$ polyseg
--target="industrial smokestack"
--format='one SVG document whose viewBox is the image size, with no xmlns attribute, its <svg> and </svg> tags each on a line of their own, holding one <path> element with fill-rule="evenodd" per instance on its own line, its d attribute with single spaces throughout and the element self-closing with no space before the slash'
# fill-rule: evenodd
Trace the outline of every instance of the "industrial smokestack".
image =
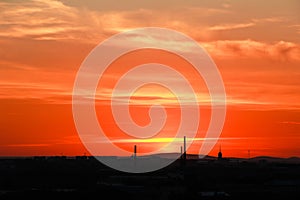
<svg viewBox="0 0 300 200">
<path fill-rule="evenodd" d="M 137 147 L 138 146 L 134 145 L 134 158 L 136 158 L 137 154 Z"/>
<path fill-rule="evenodd" d="M 184 147 L 180 146 L 180 158 L 182 161 L 183 157 L 183 148 Z"/>
<path fill-rule="evenodd" d="M 186 136 L 184 136 L 184 146 L 183 159 L 186 160 Z"/>
</svg>

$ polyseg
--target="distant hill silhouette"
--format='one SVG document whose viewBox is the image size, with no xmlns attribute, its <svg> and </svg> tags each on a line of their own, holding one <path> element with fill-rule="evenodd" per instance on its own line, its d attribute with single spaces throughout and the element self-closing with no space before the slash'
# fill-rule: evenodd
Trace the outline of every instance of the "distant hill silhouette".
<svg viewBox="0 0 300 200">
<path fill-rule="evenodd" d="M 292 163 L 300 163 L 300 158 L 298 157 L 282 158 L 277 157 L 265 156 L 257 156 L 259 157 L 250 158 L 249 161 L 262 162 L 264 161 L 269 162 L 275 162 Z"/>
<path fill-rule="evenodd" d="M 173 159 L 180 158 L 181 154 L 179 153 L 161 153 L 159 154 L 155 154 L 144 156 L 137 156 L 140 157 L 146 158 L 149 157 L 156 157 L 166 159 Z M 199 155 L 197 154 L 187 154 L 187 159 L 190 160 L 197 160 L 199 159 Z M 215 160 L 216 158 L 216 157 L 205 155 L 207 156 L 203 156 L 202 155 L 203 159 Z"/>
<path fill-rule="evenodd" d="M 226 157 L 224 158 L 233 161 L 240 161 L 259 162 L 273 162 L 292 163 L 300 163 L 300 158 L 298 157 L 293 157 L 285 158 L 266 156 L 256 156 L 258 157 L 249 158 L 251 159 L 245 158 L 230 157 Z M 180 153 L 163 153 L 159 154 L 156 154 L 144 156 L 138 156 L 141 157 L 145 158 L 150 157 L 156 157 L 164 159 L 173 159 L 180 158 Z M 206 160 L 217 160 L 217 157 L 213 156 L 205 155 L 207 156 L 200 156 L 201 158 L 196 154 L 187 154 L 187 159 L 190 160 L 196 160 L 201 159 Z"/>
</svg>

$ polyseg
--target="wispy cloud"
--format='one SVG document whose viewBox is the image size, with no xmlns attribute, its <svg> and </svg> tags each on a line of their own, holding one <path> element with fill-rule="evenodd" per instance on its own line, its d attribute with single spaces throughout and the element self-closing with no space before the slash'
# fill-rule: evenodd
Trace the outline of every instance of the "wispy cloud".
<svg viewBox="0 0 300 200">
<path fill-rule="evenodd" d="M 255 18 L 250 21 L 252 21 L 256 23 L 270 23 L 281 22 L 286 21 L 286 18 L 284 17 L 268 17 L 264 18 Z"/>
<path fill-rule="evenodd" d="M 228 31 L 237 29 L 241 29 L 246 28 L 253 27 L 259 24 L 264 23 L 274 23 L 286 21 L 287 20 L 283 17 L 268 17 L 264 18 L 259 18 L 249 19 L 249 22 L 239 23 L 222 24 L 218 25 L 211 26 L 207 29 L 209 30 L 214 31 Z"/>
<path fill-rule="evenodd" d="M 268 43 L 256 41 L 248 39 L 249 40 L 222 40 L 210 42 L 202 43 L 203 46 L 210 52 L 217 57 L 228 58 L 236 58 L 240 57 L 251 58 L 260 58 L 262 57 L 275 60 L 281 60 L 285 61 L 294 60 L 300 60 L 300 45 L 292 42 L 282 41 L 272 43 Z"/>
<path fill-rule="evenodd" d="M 217 25 L 210 27 L 209 26 L 209 30 L 216 31 L 221 31 L 228 30 L 239 29 L 244 28 L 251 27 L 255 25 L 255 23 L 254 23 L 250 22 L 252 23 L 248 23 L 232 24 Z"/>
<path fill-rule="evenodd" d="M 75 46 L 71 49 L 78 47 L 78 51 L 61 50 L 61 46 L 66 46 L 70 44 L 60 42 L 70 41 L 74 43 L 82 42 L 96 44 L 111 35 L 118 32 L 133 28 L 147 26 L 158 26 L 172 28 L 184 32 L 198 40 L 213 57 L 225 60 L 247 59 L 252 60 L 256 59 L 289 62 L 299 62 L 300 48 L 299 43 L 286 40 L 269 41 L 250 39 L 235 39 L 244 37 L 235 34 L 233 30 L 253 27 L 261 23 L 277 23 L 288 22 L 285 17 L 273 17 L 267 13 L 262 17 L 253 18 L 249 16 L 240 20 L 232 20 L 229 15 L 233 14 L 234 9 L 227 9 L 234 7 L 233 3 L 221 7 L 187 6 L 183 9 L 172 9 L 163 11 L 151 7 L 144 8 L 115 10 L 89 7 L 90 9 L 79 6 L 72 6 L 64 1 L 29 0 L 23 2 L 5 1 L 0 3 L 0 43 L 3 48 L 0 49 L 0 55 L 2 59 L 0 65 L 0 98 L 34 98 L 51 99 L 56 97 L 58 102 L 71 96 L 74 74 L 64 71 L 65 66 L 71 66 L 70 69 L 75 71 L 84 57 L 74 62 L 81 47 Z M 183 50 L 189 48 L 188 43 L 177 41 L 167 42 L 167 37 L 161 35 L 160 37 L 144 39 L 137 35 L 135 39 L 145 44 L 155 43 Z M 263 101 L 255 96 L 250 96 L 240 87 L 237 95 L 228 100 L 233 104 L 239 102 L 245 104 L 254 104 Z M 177 100 L 161 95 L 152 101 L 168 102 Z M 219 31 L 230 32 L 231 39 L 220 39 L 218 33 Z M 286 24 L 292 30 L 298 30 L 300 25 L 290 22 Z M 2 42 L 7 37 L 27 40 L 30 42 L 24 43 L 18 40 Z M 46 64 L 50 69 L 59 68 L 61 73 L 53 72 L 42 69 Z M 136 103 L 150 98 L 142 94 L 137 96 Z M 106 93 L 95 96 L 98 100 L 111 98 Z M 122 102 L 129 94 L 120 92 L 118 98 Z M 40 40 L 35 42 L 54 40 L 58 43 L 33 43 L 32 40 Z M 203 102 L 209 102 L 209 98 L 199 93 Z M 40 65 L 36 66 L 36 61 L 41 56 Z M 279 90 L 290 91 L 291 86 Z M 278 103 L 278 99 L 274 102 L 269 99 L 265 102 L 274 103 Z M 52 51 L 43 51 L 43 48 L 50 49 Z M 292 92 L 299 92 L 293 88 Z M 131 45 L 126 42 L 122 45 Z M 267 89 L 273 87 L 269 85 Z M 235 87 L 230 85 L 231 89 Z M 261 88 L 265 86 L 257 86 Z"/>
<path fill-rule="evenodd" d="M 9 144 L 5 146 L 10 147 L 46 147 L 51 146 L 51 144 L 45 143 L 21 143 L 23 144 L 19 143 L 21 144 Z"/>
<path fill-rule="evenodd" d="M 300 33 L 300 24 L 296 24 L 294 25 L 290 25 L 289 27 L 293 29 L 296 29 L 296 31 L 299 35 Z"/>
<path fill-rule="evenodd" d="M 83 31 L 88 29 L 84 22 L 89 14 L 88 21 L 94 23 L 92 20 L 92 13 L 88 14 L 83 9 L 80 10 L 76 8 L 65 6 L 62 2 L 58 1 L 31 0 L 24 2 L 0 2 L 0 36 L 5 37 L 25 37 L 40 40 L 74 39 L 83 34 Z"/>
<path fill-rule="evenodd" d="M 279 123 L 283 124 L 294 125 L 300 125 L 300 122 L 294 121 L 284 121 Z"/>
<path fill-rule="evenodd" d="M 0 36 L 5 37 L 25 37 L 37 40 L 68 40 L 95 44 L 115 33 L 134 28 L 141 27 L 157 26 L 171 28 L 188 34 L 202 41 L 216 39 L 219 35 L 214 32 L 227 31 L 253 27 L 261 23 L 281 23 L 286 20 L 286 16 L 267 16 L 268 13 L 262 17 L 252 18 L 243 16 L 240 21 L 236 21 L 236 14 L 230 6 L 233 4 L 224 3 L 223 6 L 211 4 L 210 6 L 204 6 L 200 3 L 194 1 L 194 6 L 187 5 L 181 7 L 182 2 L 172 3 L 171 8 L 162 10 L 153 3 L 147 6 L 140 2 L 136 2 L 139 6 L 135 9 L 127 9 L 130 7 L 137 7 L 132 2 L 130 6 L 120 3 L 124 6 L 115 6 L 119 9 L 107 9 L 111 6 L 116 7 L 107 3 L 90 1 L 83 3 L 79 1 L 74 2 L 70 1 L 38 0 L 31 0 L 24 2 L 0 2 Z M 157 5 L 170 6 L 166 3 L 159 2 Z M 231 33 L 230 36 L 240 36 L 236 33 Z"/>
</svg>

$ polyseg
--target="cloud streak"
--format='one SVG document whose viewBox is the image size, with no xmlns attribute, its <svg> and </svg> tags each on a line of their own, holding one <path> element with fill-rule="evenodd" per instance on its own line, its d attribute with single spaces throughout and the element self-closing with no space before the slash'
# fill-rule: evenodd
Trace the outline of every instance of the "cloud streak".
<svg viewBox="0 0 300 200">
<path fill-rule="evenodd" d="M 279 123 L 282 123 L 280 124 L 294 125 L 300 125 L 300 122 L 294 121 L 284 121 Z"/>
<path fill-rule="evenodd" d="M 284 41 L 280 41 L 272 43 L 268 43 L 256 41 L 248 39 L 249 40 L 222 40 L 204 43 L 202 43 L 204 47 L 216 57 L 233 59 L 234 58 L 238 58 L 242 57 L 250 59 L 253 58 L 262 58 L 266 59 L 266 58 L 274 60 L 289 61 L 294 60 L 299 61 L 300 59 L 299 54 L 300 56 L 300 45 L 295 43 Z"/>
<path fill-rule="evenodd" d="M 250 22 L 252 23 L 248 23 L 234 24 L 230 24 L 218 25 L 210 27 L 209 26 L 209 30 L 216 31 L 220 31 L 229 30 L 238 29 L 251 27 L 255 25 L 255 23 L 254 23 Z"/>
<path fill-rule="evenodd" d="M 94 29 L 96 24 L 93 18 L 93 13 L 86 12 L 85 10 L 66 6 L 61 2 L 57 1 L 31 0 L 32 1 L 21 2 L 0 2 L 0 36 L 5 37 L 22 37 L 40 40 L 64 40 L 77 39 L 83 35 L 86 30 L 89 30 L 89 25 L 94 25 Z M 90 24 L 88 25 L 84 24 L 87 20 Z"/>
</svg>

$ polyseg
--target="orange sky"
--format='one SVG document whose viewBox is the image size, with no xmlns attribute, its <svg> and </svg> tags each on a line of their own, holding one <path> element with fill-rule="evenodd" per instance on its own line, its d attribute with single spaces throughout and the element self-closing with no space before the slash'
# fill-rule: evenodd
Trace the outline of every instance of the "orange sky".
<svg viewBox="0 0 300 200">
<path fill-rule="evenodd" d="M 262 1 L 200 1 L 196 0 L 184 1 L 173 0 L 159 1 L 121 1 L 117 4 L 113 2 L 90 0 L 85 1 L 77 0 L 48 1 L 44 0 L 18 1 L 0 0 L 0 156 L 37 155 L 81 155 L 88 152 L 83 146 L 78 136 L 73 122 L 71 101 L 74 80 L 81 63 L 92 49 L 99 43 L 116 33 L 134 28 L 153 26 L 169 28 L 182 32 L 193 38 L 207 50 L 217 65 L 223 78 L 227 96 L 228 107 L 225 125 L 219 141 L 210 155 L 216 155 L 221 143 L 224 156 L 247 157 L 249 148 L 251 156 L 267 155 L 285 157 L 300 156 L 300 13 L 300 4 L 297 0 L 283 1 L 272 1 L 272 6 Z M 202 102 L 203 115 L 199 135 L 203 134 L 209 113 L 206 103 Z M 187 153 L 197 153 L 201 142 L 195 141 Z M 145 113 L 144 108 L 132 108 L 132 113 Z M 145 144 L 152 147 L 161 142 L 153 141 Z M 146 99 L 143 95 L 148 94 L 147 90 L 137 95 Z M 106 111 L 100 106 L 98 112 Z M 175 117 L 173 111 L 168 112 Z"/>
</svg>

